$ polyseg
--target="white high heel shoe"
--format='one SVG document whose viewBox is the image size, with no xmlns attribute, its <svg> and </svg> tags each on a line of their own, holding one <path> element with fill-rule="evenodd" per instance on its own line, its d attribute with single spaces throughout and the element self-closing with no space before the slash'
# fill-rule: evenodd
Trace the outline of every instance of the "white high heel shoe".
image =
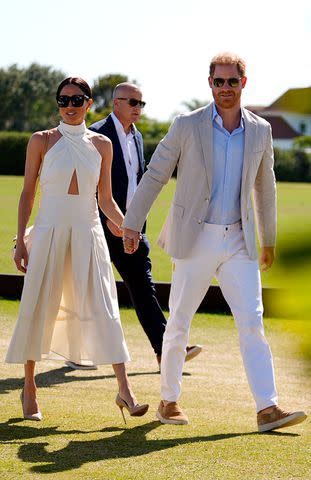
<svg viewBox="0 0 311 480">
<path fill-rule="evenodd" d="M 22 390 L 20 396 L 20 401 L 21 399 L 23 413 L 24 419 L 35 421 L 41 421 L 43 418 L 42 414 L 39 410 L 37 413 L 31 414 L 25 414 L 24 407 L 24 402 L 23 404 L 24 396 L 24 390 Z"/>
</svg>

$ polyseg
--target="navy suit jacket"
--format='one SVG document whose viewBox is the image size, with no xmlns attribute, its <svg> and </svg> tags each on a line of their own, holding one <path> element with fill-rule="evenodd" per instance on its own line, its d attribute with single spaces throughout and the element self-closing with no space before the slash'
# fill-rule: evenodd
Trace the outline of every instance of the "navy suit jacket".
<svg viewBox="0 0 311 480">
<path fill-rule="evenodd" d="M 107 117 L 91 125 L 89 129 L 97 133 L 103 134 L 111 140 L 113 147 L 113 154 L 111 174 L 112 186 L 112 193 L 115 200 L 124 215 L 126 211 L 126 204 L 128 185 L 128 179 L 126 167 L 122 149 L 114 123 L 110 114 Z M 145 163 L 143 149 L 143 139 L 141 134 L 136 128 L 134 136 L 134 139 L 137 151 L 139 163 L 139 170 L 137 176 L 137 184 L 138 184 L 145 170 Z M 103 225 L 105 225 L 106 221 L 105 217 L 100 210 Z M 142 231 L 145 232 L 145 224 Z"/>
</svg>

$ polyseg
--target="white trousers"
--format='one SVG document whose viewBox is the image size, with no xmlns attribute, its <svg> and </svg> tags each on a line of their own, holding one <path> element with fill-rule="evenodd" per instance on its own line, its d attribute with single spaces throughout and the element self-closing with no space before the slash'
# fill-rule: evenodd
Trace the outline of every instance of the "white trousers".
<svg viewBox="0 0 311 480">
<path fill-rule="evenodd" d="M 191 321 L 210 285 L 212 278 L 216 276 L 223 294 L 233 314 L 239 335 L 240 349 L 249 385 L 256 403 L 257 411 L 277 404 L 277 394 L 275 384 L 273 363 L 271 351 L 264 335 L 260 272 L 257 260 L 250 260 L 245 245 L 243 234 L 240 222 L 229 226 L 206 224 L 187 258 L 179 259 L 173 259 L 174 265 L 169 305 L 170 309 L 170 314 L 163 340 L 161 371 L 161 398 L 168 401 L 178 401 L 181 391 L 182 372 Z"/>
</svg>

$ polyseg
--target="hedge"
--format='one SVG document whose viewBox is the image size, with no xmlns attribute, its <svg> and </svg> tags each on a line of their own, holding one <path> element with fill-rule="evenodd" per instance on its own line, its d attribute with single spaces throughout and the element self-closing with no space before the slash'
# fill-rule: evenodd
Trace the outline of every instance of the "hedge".
<svg viewBox="0 0 311 480">
<path fill-rule="evenodd" d="M 311 182 L 311 155 L 302 150 L 290 150 L 286 151 L 278 149 L 275 149 L 274 153 L 275 155 L 275 164 L 274 168 L 276 177 L 276 179 L 280 181 L 295 182 Z"/>
<path fill-rule="evenodd" d="M 148 164 L 161 138 L 157 140 L 145 140 L 144 143 L 144 155 L 145 159 L 147 165 Z"/>
<path fill-rule="evenodd" d="M 0 175 L 24 175 L 24 167 L 26 147 L 31 134 L 30 133 L 10 132 L 0 132 Z M 284 151 L 279 149 L 275 149 L 275 172 L 277 181 L 300 182 L 311 182 L 311 155 L 302 150 L 295 150 Z M 146 163 L 149 163 L 151 157 L 160 139 L 145 140 L 145 155 Z"/>
<path fill-rule="evenodd" d="M 0 132 L 0 175 L 24 175 L 25 156 L 27 144 L 30 137 L 32 133 L 22 132 Z"/>
<path fill-rule="evenodd" d="M 311 182 L 311 155 L 302 150 L 290 150 L 286 151 L 278 149 L 274 150 L 275 161 L 274 168 L 277 181 L 296 182 Z M 145 155 L 146 163 L 149 163 L 151 157 L 159 141 L 149 141 L 145 142 Z"/>
<path fill-rule="evenodd" d="M 0 175 L 24 175 L 24 169 L 27 143 L 32 133 L 10 132 L 0 132 Z M 149 140 L 145 142 L 145 154 L 146 162 L 148 163 L 157 145 L 159 140 Z"/>
</svg>

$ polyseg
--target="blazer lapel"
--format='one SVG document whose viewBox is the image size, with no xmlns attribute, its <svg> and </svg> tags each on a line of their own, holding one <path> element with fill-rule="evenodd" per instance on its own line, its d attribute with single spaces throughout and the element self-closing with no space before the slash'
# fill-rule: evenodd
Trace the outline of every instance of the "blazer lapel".
<svg viewBox="0 0 311 480">
<path fill-rule="evenodd" d="M 241 196 L 242 198 L 245 188 L 248 170 L 250 166 L 252 158 L 252 153 L 254 150 L 254 146 L 256 138 L 256 133 L 257 125 L 254 119 L 248 114 L 247 110 L 243 109 L 245 130 L 244 153 L 242 173 L 241 192 Z"/>
<path fill-rule="evenodd" d="M 213 148 L 213 136 L 212 113 L 212 104 L 209 104 L 203 111 L 201 120 L 198 127 L 200 138 L 204 159 L 206 173 L 209 190 L 211 193 L 212 181 L 212 170 Z"/>
<path fill-rule="evenodd" d="M 109 115 L 106 122 L 107 130 L 110 130 L 108 135 L 113 145 L 113 160 L 112 169 L 118 172 L 118 176 L 122 178 L 124 182 L 128 183 L 128 178 L 122 148 L 119 139 L 112 117 Z"/>
<path fill-rule="evenodd" d="M 141 177 L 144 172 L 144 166 L 143 149 L 139 138 L 135 131 L 134 132 L 133 136 L 135 144 L 139 162 L 139 167 L 138 178 L 140 179 Z"/>
</svg>

